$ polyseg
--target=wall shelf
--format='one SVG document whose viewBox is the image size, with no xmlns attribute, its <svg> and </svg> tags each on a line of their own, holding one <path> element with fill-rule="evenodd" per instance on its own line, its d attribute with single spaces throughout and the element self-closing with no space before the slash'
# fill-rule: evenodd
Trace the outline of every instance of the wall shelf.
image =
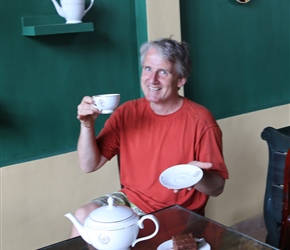
<svg viewBox="0 0 290 250">
<path fill-rule="evenodd" d="M 90 22 L 86 22 L 74 24 L 66 24 L 64 19 L 57 15 L 49 15 L 45 16 L 32 16 L 22 17 L 22 36 L 38 36 L 47 35 L 60 34 L 73 33 L 86 32 L 90 32 L 94 31 L 94 25 Z"/>
</svg>

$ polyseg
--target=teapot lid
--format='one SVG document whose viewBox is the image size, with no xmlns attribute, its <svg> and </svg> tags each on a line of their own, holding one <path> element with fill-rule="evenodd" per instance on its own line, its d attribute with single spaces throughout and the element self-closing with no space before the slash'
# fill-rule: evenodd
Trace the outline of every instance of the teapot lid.
<svg viewBox="0 0 290 250">
<path fill-rule="evenodd" d="M 107 206 L 103 206 L 92 211 L 89 216 L 86 220 L 86 225 L 90 227 L 91 228 L 95 228 L 95 229 L 100 227 L 105 228 L 115 229 L 118 228 L 123 228 L 124 226 L 128 226 L 136 222 L 135 221 L 134 218 L 139 221 L 139 218 L 137 214 L 129 207 L 120 205 L 114 205 L 114 201 L 113 197 L 109 197 L 107 201 L 108 205 Z"/>
</svg>

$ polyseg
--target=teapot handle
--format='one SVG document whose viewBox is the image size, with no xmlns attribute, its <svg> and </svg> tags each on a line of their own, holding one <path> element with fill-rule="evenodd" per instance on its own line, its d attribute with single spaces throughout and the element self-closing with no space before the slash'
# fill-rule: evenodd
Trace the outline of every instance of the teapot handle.
<svg viewBox="0 0 290 250">
<path fill-rule="evenodd" d="M 91 0 L 90 4 L 86 10 L 84 10 L 84 15 L 87 13 L 92 6 L 94 2 L 94 0 Z"/>
<path fill-rule="evenodd" d="M 138 222 L 138 224 L 139 228 L 143 229 L 144 227 L 143 222 L 145 219 L 149 219 L 153 221 L 155 225 L 155 229 L 154 233 L 153 233 L 150 235 L 140 238 L 136 240 L 132 243 L 132 247 L 134 247 L 138 242 L 146 240 L 152 238 L 158 233 L 159 229 L 159 223 L 156 217 L 152 215 L 148 214 L 149 215 L 144 215 Z"/>
</svg>

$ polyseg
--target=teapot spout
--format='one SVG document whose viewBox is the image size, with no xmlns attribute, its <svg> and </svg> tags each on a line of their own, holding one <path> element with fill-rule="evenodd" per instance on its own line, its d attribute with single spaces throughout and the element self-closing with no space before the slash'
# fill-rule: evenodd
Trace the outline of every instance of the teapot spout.
<svg viewBox="0 0 290 250">
<path fill-rule="evenodd" d="M 56 0 L 51 0 L 55 7 L 57 12 L 61 17 L 66 18 L 66 15 L 64 11 L 61 6 L 60 6 Z"/>
<path fill-rule="evenodd" d="M 89 239 L 85 229 L 83 225 L 83 224 L 80 223 L 71 213 L 67 213 L 66 215 L 65 213 L 65 217 L 66 217 L 71 221 L 78 231 L 83 239 L 88 243 L 91 244 L 91 243 Z"/>
</svg>

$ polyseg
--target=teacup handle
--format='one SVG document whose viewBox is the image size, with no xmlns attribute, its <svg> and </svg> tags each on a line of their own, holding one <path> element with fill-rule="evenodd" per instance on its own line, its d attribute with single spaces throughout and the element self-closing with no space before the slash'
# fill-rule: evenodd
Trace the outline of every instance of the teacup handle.
<svg viewBox="0 0 290 250">
<path fill-rule="evenodd" d="M 91 2 L 87 9 L 85 10 L 84 11 L 84 16 L 92 6 L 94 2 L 94 0 L 91 0 Z"/>
<path fill-rule="evenodd" d="M 150 215 L 144 215 L 138 222 L 138 224 L 139 228 L 143 229 L 144 227 L 143 222 L 145 219 L 149 219 L 153 221 L 155 225 L 155 229 L 154 233 L 151 234 L 151 235 L 140 238 L 136 240 L 132 243 L 132 247 L 134 247 L 136 244 L 137 243 L 141 241 L 147 240 L 154 237 L 157 234 L 159 230 L 159 223 L 156 217 L 155 216 L 148 214 Z"/>
</svg>

